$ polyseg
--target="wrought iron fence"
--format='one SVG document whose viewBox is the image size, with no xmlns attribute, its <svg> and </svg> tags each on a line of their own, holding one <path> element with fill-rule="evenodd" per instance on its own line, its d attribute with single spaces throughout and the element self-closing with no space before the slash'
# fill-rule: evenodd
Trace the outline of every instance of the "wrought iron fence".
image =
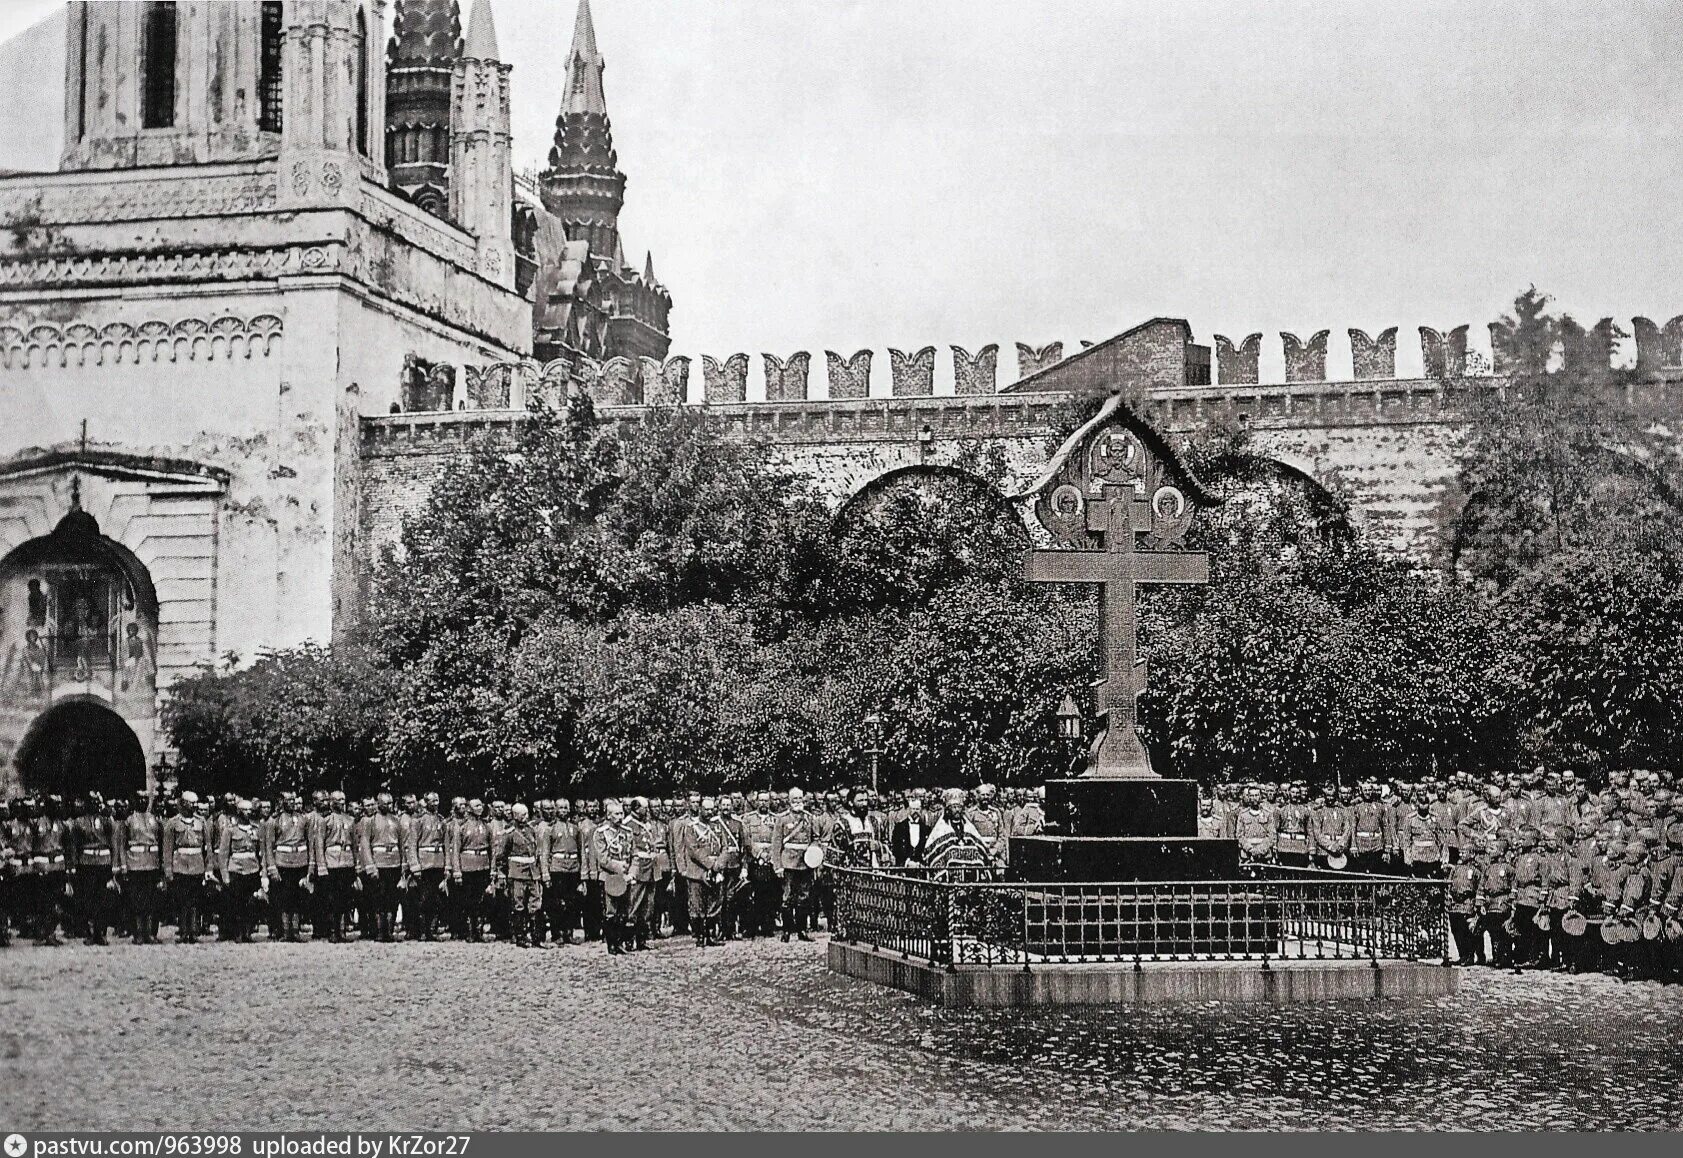
<svg viewBox="0 0 1683 1158">
<path fill-rule="evenodd" d="M 1334 875 L 1189 882 L 1047 883 L 939 879 L 897 871 L 835 869 L 834 882 L 839 939 L 947 965 L 1016 966 L 1076 962 L 1230 960 L 1436 960 L 1444 957 L 1448 929 L 1443 881 Z"/>
</svg>

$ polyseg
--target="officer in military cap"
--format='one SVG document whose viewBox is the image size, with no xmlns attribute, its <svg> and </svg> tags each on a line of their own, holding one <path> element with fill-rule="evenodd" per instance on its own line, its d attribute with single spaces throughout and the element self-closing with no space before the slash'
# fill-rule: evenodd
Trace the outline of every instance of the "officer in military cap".
<svg viewBox="0 0 1683 1158">
<path fill-rule="evenodd" d="M 131 811 L 118 825 L 114 840 L 114 868 L 127 909 L 130 934 L 134 944 L 158 944 L 159 911 L 164 885 L 161 860 L 163 820 L 154 813 L 151 796 L 144 792 L 137 792 L 133 794 Z"/>
<path fill-rule="evenodd" d="M 746 844 L 747 876 L 744 928 L 749 937 L 770 936 L 774 930 L 783 887 L 772 860 L 773 841 L 778 817 L 772 812 L 772 793 L 764 791 L 755 794 L 753 809 L 741 819 Z"/>
<path fill-rule="evenodd" d="M 0 948 L 11 944 L 11 924 L 13 911 L 16 905 L 15 886 L 21 861 L 20 855 L 14 841 L 10 801 L 0 796 Z"/>
<path fill-rule="evenodd" d="M 1481 933 L 1489 938 L 1491 948 L 1490 963 L 1498 968 L 1507 968 L 1513 965 L 1512 932 L 1508 924 L 1512 914 L 1514 869 L 1508 858 L 1506 840 L 1496 837 L 1486 843 L 1487 854 L 1477 896 L 1481 917 Z"/>
<path fill-rule="evenodd" d="M 578 911 L 586 890 L 581 876 L 583 861 L 583 836 L 578 822 L 574 819 L 572 801 L 562 798 L 540 802 L 542 821 L 539 827 L 546 845 L 549 867 L 549 882 L 544 891 L 545 919 L 538 931 L 541 940 L 545 925 L 553 944 L 570 947 L 574 928 L 579 926 Z"/>
<path fill-rule="evenodd" d="M 771 853 L 775 873 L 782 882 L 782 940 L 788 942 L 792 930 L 803 941 L 811 941 L 806 928 L 806 913 L 812 885 L 813 871 L 804 861 L 808 848 L 817 844 L 817 831 L 814 818 L 808 814 L 806 793 L 798 787 L 788 791 L 789 811 L 778 817 L 774 826 Z"/>
<path fill-rule="evenodd" d="M 252 942 L 262 899 L 266 899 L 263 859 L 263 835 L 255 818 L 251 800 L 236 798 L 233 817 L 221 823 L 211 869 L 221 883 L 224 900 L 222 911 L 228 939 L 248 943 Z"/>
<path fill-rule="evenodd" d="M 1456 949 L 1456 964 L 1463 967 L 1485 964 L 1484 932 L 1480 924 L 1480 893 L 1486 858 L 1482 845 L 1464 851 L 1467 855 L 1450 870 L 1447 889 L 1447 906 L 1452 938 Z"/>
<path fill-rule="evenodd" d="M 631 934 L 629 878 L 633 873 L 634 843 L 632 834 L 626 826 L 623 806 L 616 798 L 603 801 L 603 818 L 594 831 L 595 861 L 603 877 L 603 931 L 609 955 L 619 955 L 628 950 Z"/>
<path fill-rule="evenodd" d="M 200 934 L 205 877 L 209 867 L 208 833 L 205 819 L 199 812 L 199 799 L 195 793 L 185 790 L 177 801 L 177 814 L 164 824 L 161 851 L 162 872 L 176 917 L 178 942 L 186 944 L 195 944 Z"/>
<path fill-rule="evenodd" d="M 514 803 L 509 810 L 509 822 L 501 833 L 493 854 L 493 880 L 507 893 L 509 917 L 515 944 L 520 947 L 547 948 L 541 927 L 544 889 L 550 883 L 548 836 L 529 824 L 529 811 L 525 803 Z"/>
<path fill-rule="evenodd" d="M 115 891 L 113 869 L 114 827 L 100 800 L 95 796 L 77 801 L 76 814 L 69 827 L 70 854 L 74 861 L 74 881 L 78 929 L 88 945 L 108 944 L 107 933 L 113 921 Z"/>
</svg>

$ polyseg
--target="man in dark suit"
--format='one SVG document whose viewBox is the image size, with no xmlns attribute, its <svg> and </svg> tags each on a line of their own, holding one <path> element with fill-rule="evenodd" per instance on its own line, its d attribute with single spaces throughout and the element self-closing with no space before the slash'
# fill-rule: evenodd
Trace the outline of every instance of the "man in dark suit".
<svg viewBox="0 0 1683 1158">
<path fill-rule="evenodd" d="M 904 866 L 908 864 L 921 865 L 926 837 L 929 829 L 921 809 L 914 808 L 894 825 L 890 838 L 890 851 L 897 865 Z"/>
</svg>

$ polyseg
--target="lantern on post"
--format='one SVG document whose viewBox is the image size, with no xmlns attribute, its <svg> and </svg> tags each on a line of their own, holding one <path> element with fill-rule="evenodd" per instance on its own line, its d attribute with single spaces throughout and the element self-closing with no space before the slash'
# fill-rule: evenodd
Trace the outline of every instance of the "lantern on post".
<svg viewBox="0 0 1683 1158">
<path fill-rule="evenodd" d="M 1056 712 L 1058 737 L 1065 742 L 1076 743 L 1082 739 L 1082 720 L 1079 708 L 1071 695 L 1066 693 Z"/>
<path fill-rule="evenodd" d="M 866 751 L 871 759 L 871 782 L 873 795 L 879 793 L 879 762 L 884 750 L 883 739 L 884 721 L 879 713 L 872 711 L 862 721 L 866 731 L 868 744 Z"/>
</svg>

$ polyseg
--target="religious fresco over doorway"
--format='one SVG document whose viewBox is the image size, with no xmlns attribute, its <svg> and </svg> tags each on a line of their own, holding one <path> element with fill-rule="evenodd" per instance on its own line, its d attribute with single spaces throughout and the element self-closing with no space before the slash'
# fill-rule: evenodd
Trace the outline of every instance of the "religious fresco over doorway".
<svg viewBox="0 0 1683 1158">
<path fill-rule="evenodd" d="M 156 688 L 157 611 L 155 598 L 139 562 L 100 535 L 91 517 L 77 509 L 50 534 L 24 544 L 0 561 L 0 705 L 8 712 L 34 713 L 65 695 L 96 696 L 126 716 L 150 716 Z"/>
</svg>

